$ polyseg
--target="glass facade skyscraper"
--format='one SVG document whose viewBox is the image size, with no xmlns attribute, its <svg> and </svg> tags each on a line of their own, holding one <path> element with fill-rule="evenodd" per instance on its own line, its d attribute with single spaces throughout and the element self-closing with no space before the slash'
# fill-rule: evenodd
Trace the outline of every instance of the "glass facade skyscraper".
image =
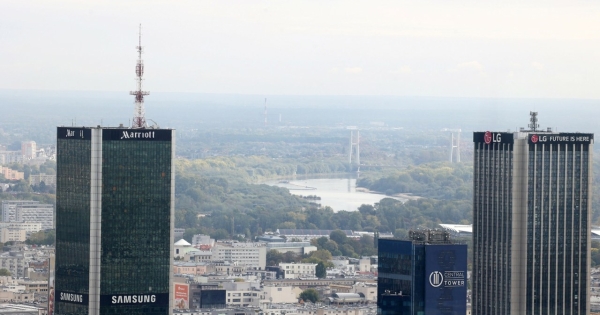
<svg viewBox="0 0 600 315">
<path fill-rule="evenodd" d="M 467 297 L 467 244 L 453 244 L 447 240 L 442 242 L 430 241 L 427 235 L 442 234 L 438 231 L 424 232 L 420 231 L 414 234 L 427 236 L 418 240 L 378 239 L 378 270 L 377 315 L 466 315 Z"/>
<path fill-rule="evenodd" d="M 172 308 L 169 292 L 172 279 L 171 257 L 173 240 L 174 178 L 174 130 L 159 129 L 80 128 L 59 127 L 57 131 L 56 263 L 55 272 L 55 314 L 169 314 Z"/>
<path fill-rule="evenodd" d="M 590 230 L 593 134 L 544 132 L 523 130 L 515 133 L 489 132 L 474 132 L 473 250 L 472 313 L 478 315 L 589 314 Z"/>
</svg>

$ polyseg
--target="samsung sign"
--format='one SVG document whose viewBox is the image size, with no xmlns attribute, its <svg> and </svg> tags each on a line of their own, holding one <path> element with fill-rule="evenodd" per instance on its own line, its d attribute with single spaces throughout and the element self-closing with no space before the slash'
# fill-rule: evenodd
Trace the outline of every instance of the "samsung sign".
<svg viewBox="0 0 600 315">
<path fill-rule="evenodd" d="M 55 296 L 56 302 L 61 302 L 86 305 L 88 304 L 88 295 L 86 294 L 70 292 L 58 291 L 59 290 L 55 291 Z"/>
<path fill-rule="evenodd" d="M 169 294 L 159 293 L 155 294 L 123 294 L 101 295 L 101 305 L 141 305 L 145 304 L 162 305 L 169 305 Z"/>
</svg>

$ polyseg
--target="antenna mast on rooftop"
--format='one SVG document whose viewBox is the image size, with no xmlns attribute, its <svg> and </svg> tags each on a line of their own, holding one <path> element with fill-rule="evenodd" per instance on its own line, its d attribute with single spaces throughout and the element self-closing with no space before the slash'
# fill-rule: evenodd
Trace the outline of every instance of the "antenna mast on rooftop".
<svg viewBox="0 0 600 315">
<path fill-rule="evenodd" d="M 135 103 L 134 116 L 133 121 L 132 128 L 145 128 L 147 127 L 146 123 L 144 105 L 143 101 L 145 95 L 149 95 L 149 91 L 143 91 L 142 86 L 144 67 L 142 56 L 143 49 L 141 43 L 141 23 L 139 29 L 139 43 L 136 48 L 138 52 L 138 58 L 136 67 L 137 85 L 137 91 L 131 91 L 130 94 L 135 96 Z"/>
<path fill-rule="evenodd" d="M 530 122 L 529 127 L 531 131 L 537 131 L 537 128 L 539 128 L 538 119 L 537 117 L 538 113 L 539 112 L 536 112 L 530 111 Z"/>
</svg>

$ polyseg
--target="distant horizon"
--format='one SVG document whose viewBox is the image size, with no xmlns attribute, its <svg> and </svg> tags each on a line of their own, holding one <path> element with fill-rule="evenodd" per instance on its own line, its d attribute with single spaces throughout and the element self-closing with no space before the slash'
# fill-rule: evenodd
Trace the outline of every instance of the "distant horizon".
<svg viewBox="0 0 600 315">
<path fill-rule="evenodd" d="M 554 97 L 526 97 L 496 96 L 492 97 L 480 96 L 437 96 L 415 95 L 385 94 L 280 94 L 236 93 L 216 93 L 200 92 L 178 91 L 148 91 L 151 93 L 144 100 L 151 101 L 153 94 L 177 94 L 181 95 L 232 96 L 247 96 L 268 98 L 269 96 L 276 97 L 377 97 L 408 98 L 431 99 L 477 99 L 500 100 L 565 100 L 588 101 L 600 101 L 600 98 L 576 98 Z M 133 96 L 129 94 L 130 90 L 74 90 L 52 89 L 12 89 L 0 88 L 0 92 L 45 92 L 68 93 L 112 93 L 122 95 L 133 100 Z"/>
</svg>

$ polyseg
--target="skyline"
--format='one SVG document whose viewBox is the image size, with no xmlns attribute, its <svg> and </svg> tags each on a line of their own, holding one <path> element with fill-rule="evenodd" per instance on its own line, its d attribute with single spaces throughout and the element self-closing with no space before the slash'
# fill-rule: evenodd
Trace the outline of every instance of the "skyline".
<svg viewBox="0 0 600 315">
<path fill-rule="evenodd" d="M 405 1 L 352 2 L 330 1 L 324 4 L 315 2 L 233 1 L 225 3 L 216 1 L 181 1 L 176 3 L 160 0 L 115 2 L 61 0 L 50 3 L 33 0 L 27 2 L 7 1 L 0 15 L 0 44 L 8 49 L 0 50 L 0 89 L 127 91 L 135 89 L 137 27 L 141 22 L 146 68 L 144 89 L 154 92 L 173 92 L 275 95 L 387 95 L 437 97 L 564 98 L 599 99 L 600 95 L 594 84 L 600 77 L 600 61 L 596 60 L 594 52 L 600 50 L 600 26 L 595 22 L 600 15 L 600 4 L 583 1 L 573 3 L 551 2 L 484 4 L 469 1 L 412 3 Z"/>
</svg>

